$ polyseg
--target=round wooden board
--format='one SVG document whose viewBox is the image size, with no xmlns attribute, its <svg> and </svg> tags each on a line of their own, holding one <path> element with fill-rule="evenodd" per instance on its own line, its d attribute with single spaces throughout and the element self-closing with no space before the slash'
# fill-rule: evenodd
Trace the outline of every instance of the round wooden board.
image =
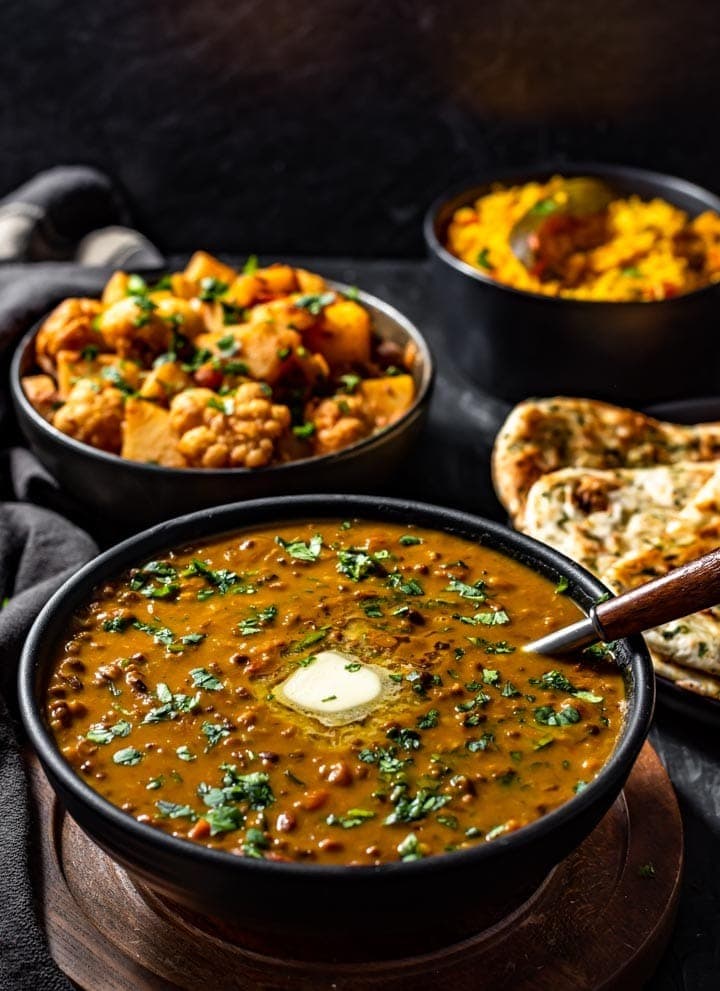
<svg viewBox="0 0 720 991">
<path fill-rule="evenodd" d="M 682 870 L 683 848 L 681 819 L 672 786 L 653 749 L 646 744 L 621 797 L 594 832 L 576 852 L 559 865 L 526 903 L 491 929 L 441 950 L 400 960 L 349 964 L 330 960 L 311 963 L 282 959 L 282 947 L 268 947 L 267 955 L 242 947 L 242 941 L 222 938 L 220 926 L 187 915 L 140 888 L 81 832 L 58 804 L 36 761 L 31 759 L 33 794 L 42 828 L 37 858 L 40 907 L 52 955 L 64 972 L 84 991 L 195 991 L 199 987 L 236 991 L 451 991 L 574 991 L 637 990 L 653 971 L 671 932 Z M 427 911 L 443 912 L 428 890 Z M 477 878 L 478 896 L 488 897 Z"/>
</svg>

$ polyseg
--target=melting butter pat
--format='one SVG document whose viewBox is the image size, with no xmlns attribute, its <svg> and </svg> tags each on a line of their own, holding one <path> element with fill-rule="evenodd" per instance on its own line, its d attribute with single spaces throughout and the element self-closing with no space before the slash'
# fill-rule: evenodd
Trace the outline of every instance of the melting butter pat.
<svg viewBox="0 0 720 991">
<path fill-rule="evenodd" d="M 389 695 L 397 691 L 398 687 L 389 677 L 387 671 L 380 666 L 362 663 L 355 656 L 332 650 L 318 652 L 307 665 L 300 668 L 273 690 L 276 698 L 291 708 L 314 717 L 327 726 L 342 725 L 362 719 Z"/>
</svg>

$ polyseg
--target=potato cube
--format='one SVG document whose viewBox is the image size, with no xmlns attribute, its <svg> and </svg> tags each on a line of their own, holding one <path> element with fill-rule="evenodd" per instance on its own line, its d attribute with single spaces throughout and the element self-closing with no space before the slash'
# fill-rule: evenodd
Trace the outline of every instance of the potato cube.
<svg viewBox="0 0 720 991">
<path fill-rule="evenodd" d="M 242 274 L 233 280 L 227 291 L 223 296 L 223 300 L 239 308 L 245 308 L 251 306 L 261 291 L 262 284 L 256 276 L 249 274 Z"/>
<path fill-rule="evenodd" d="M 327 284 L 325 280 L 322 276 L 297 267 L 295 270 L 299 291 L 304 294 L 322 294 L 327 288 Z"/>
<path fill-rule="evenodd" d="M 78 380 L 85 378 L 97 379 L 108 385 L 120 386 L 123 391 L 131 391 L 139 388 L 140 378 L 140 367 L 134 362 L 125 360 L 110 354 L 101 354 L 92 356 L 90 352 L 63 350 L 58 353 L 57 360 L 58 395 L 63 400 L 67 398 L 71 390 Z"/>
<path fill-rule="evenodd" d="M 188 373 L 183 370 L 180 365 L 174 362 L 163 362 L 149 372 L 140 389 L 140 397 L 153 400 L 165 404 L 176 394 L 191 386 L 192 381 Z"/>
<path fill-rule="evenodd" d="M 50 419 L 59 399 L 54 380 L 51 376 L 43 374 L 22 377 L 22 383 L 23 389 L 28 400 L 37 412 L 46 419 Z"/>
<path fill-rule="evenodd" d="M 184 271 L 183 276 L 191 282 L 198 284 L 205 278 L 212 278 L 229 285 L 236 277 L 236 271 L 205 251 L 198 251 L 193 254 Z"/>
<path fill-rule="evenodd" d="M 288 265 L 277 263 L 265 268 L 258 269 L 255 274 L 260 281 L 266 293 L 279 294 L 292 292 L 297 289 L 297 281 L 294 269 Z"/>
<path fill-rule="evenodd" d="M 374 420 L 376 427 L 384 427 L 396 421 L 412 406 L 415 394 L 415 387 L 413 378 L 409 375 L 398 375 L 363 380 L 360 384 L 358 390 L 363 399 L 365 408 Z"/>
<path fill-rule="evenodd" d="M 116 271 L 107 282 L 103 290 L 101 300 L 104 305 L 110 305 L 125 297 L 128 293 L 128 287 L 129 275 L 123 271 Z"/>
<path fill-rule="evenodd" d="M 343 299 L 326 306 L 318 323 L 307 331 L 304 341 L 310 350 L 320 352 L 333 368 L 369 363 L 371 340 L 371 325 L 369 313 L 355 301 Z"/>
<path fill-rule="evenodd" d="M 242 325 L 236 329 L 234 335 L 240 344 L 240 351 L 236 357 L 245 363 L 251 378 L 273 384 L 294 364 L 295 349 L 302 345 L 302 338 L 298 332 L 286 327 L 277 326 L 271 323 Z"/>
<path fill-rule="evenodd" d="M 131 460 L 173 467 L 184 467 L 186 462 L 177 447 L 178 438 L 170 425 L 169 412 L 154 403 L 130 396 L 125 405 L 125 417 L 123 427 L 122 456 Z"/>
</svg>

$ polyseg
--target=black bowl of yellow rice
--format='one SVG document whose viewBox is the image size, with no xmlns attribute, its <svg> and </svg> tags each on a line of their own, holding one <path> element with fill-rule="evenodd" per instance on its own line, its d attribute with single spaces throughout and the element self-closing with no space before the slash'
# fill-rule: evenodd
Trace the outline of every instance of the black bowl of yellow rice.
<svg viewBox="0 0 720 991">
<path fill-rule="evenodd" d="M 447 329 L 449 354 L 487 392 L 514 401 L 537 394 L 584 395 L 632 405 L 714 393 L 720 381 L 720 338 L 716 327 L 720 313 L 720 197 L 696 185 L 676 177 L 634 168 L 584 163 L 504 173 L 446 194 L 431 207 L 425 219 L 425 233 L 439 306 Z M 530 268 L 514 255 L 509 236 L 520 219 L 535 211 L 542 213 L 563 180 L 586 176 L 607 183 L 615 197 L 607 208 L 603 238 L 585 250 L 568 251 L 564 278 Z"/>
</svg>

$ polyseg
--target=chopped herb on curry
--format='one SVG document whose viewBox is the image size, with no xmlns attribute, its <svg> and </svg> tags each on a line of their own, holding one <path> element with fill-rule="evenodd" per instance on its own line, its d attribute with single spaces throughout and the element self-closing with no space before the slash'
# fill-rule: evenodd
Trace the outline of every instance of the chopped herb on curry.
<svg viewBox="0 0 720 991">
<path fill-rule="evenodd" d="M 239 856 L 341 864 L 412 860 L 470 846 L 522 827 L 589 786 L 614 748 L 623 720 L 624 687 L 608 647 L 562 659 L 526 654 L 519 648 L 536 636 L 576 620 L 580 612 L 567 595 L 555 595 L 555 585 L 492 550 L 451 535 L 398 524 L 321 520 L 288 524 L 183 547 L 139 564 L 98 591 L 63 637 L 47 698 L 47 717 L 66 759 L 93 788 L 150 826 Z M 307 685 L 303 692 L 289 685 L 298 678 Z"/>
</svg>

